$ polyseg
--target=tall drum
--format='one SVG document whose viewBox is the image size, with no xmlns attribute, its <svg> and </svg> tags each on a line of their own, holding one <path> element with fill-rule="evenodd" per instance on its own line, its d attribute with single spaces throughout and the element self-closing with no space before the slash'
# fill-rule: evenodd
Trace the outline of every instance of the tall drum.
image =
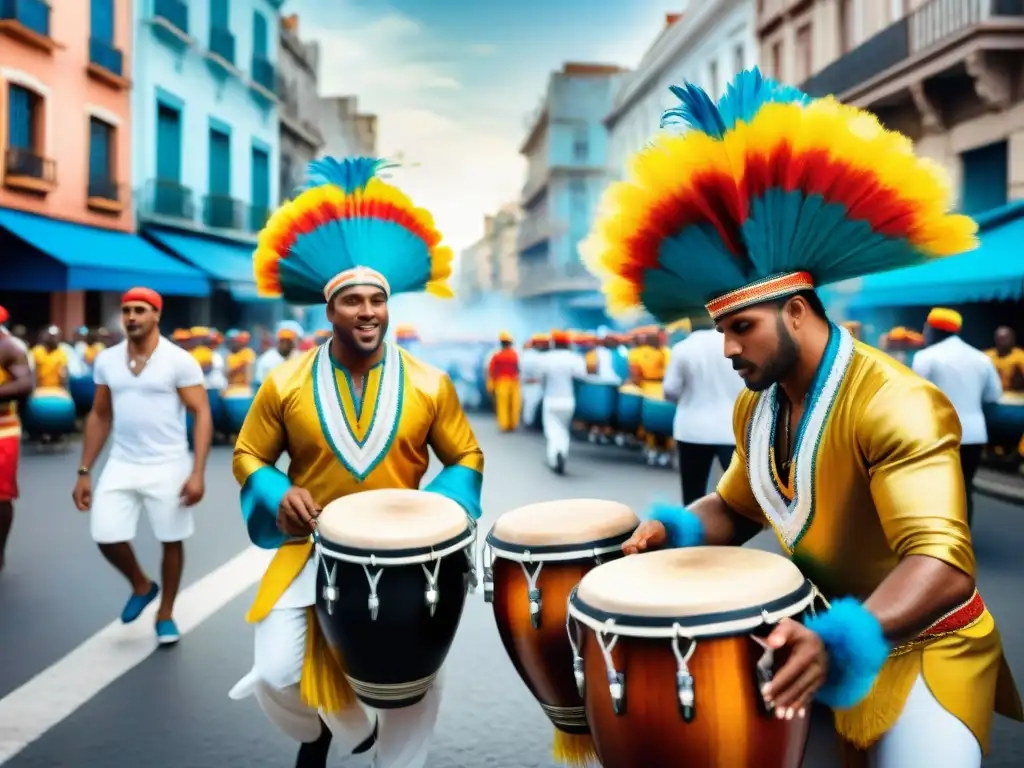
<svg viewBox="0 0 1024 768">
<path fill-rule="evenodd" d="M 507 512 L 498 519 L 488 536 L 484 553 L 484 595 L 492 604 L 501 640 L 519 675 L 556 728 L 554 750 L 556 761 L 579 764 L 594 753 L 576 675 L 582 676 L 582 668 L 574 670 L 572 646 L 566 632 L 567 599 L 582 577 L 603 561 L 621 557 L 621 547 L 640 522 L 629 507 L 614 502 L 591 499 L 571 499 L 534 504 Z"/>
<path fill-rule="evenodd" d="M 365 704 L 380 709 L 397 709 L 413 705 L 425 696 L 444 662 L 461 618 L 467 592 L 473 577 L 476 526 L 457 503 L 437 494 L 411 490 L 376 490 L 346 496 L 327 505 L 318 518 L 316 544 L 318 563 L 316 612 L 326 639 L 341 654 L 351 688 Z"/>
<path fill-rule="evenodd" d="M 585 576 L 570 600 L 568 625 L 584 664 L 586 714 L 603 768 L 702 766 L 728 768 L 799 768 L 808 737 L 808 719 L 779 720 L 767 711 L 759 689 L 773 674 L 774 658 L 761 642 L 779 620 L 813 610 L 814 588 L 790 561 L 772 553 L 737 547 L 698 547 L 645 553 L 602 565 Z"/>
</svg>

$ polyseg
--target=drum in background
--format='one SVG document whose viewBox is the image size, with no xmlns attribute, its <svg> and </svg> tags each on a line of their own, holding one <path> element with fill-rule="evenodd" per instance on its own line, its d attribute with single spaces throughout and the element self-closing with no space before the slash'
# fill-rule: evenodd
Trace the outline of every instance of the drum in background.
<svg viewBox="0 0 1024 768">
<path fill-rule="evenodd" d="M 575 396 L 575 412 L 572 420 L 582 422 L 588 425 L 611 426 L 614 420 L 616 404 L 618 397 L 618 389 L 616 384 L 581 380 L 576 380 L 574 384 Z"/>
<path fill-rule="evenodd" d="M 1016 448 L 1024 435 L 1024 394 L 1014 393 L 1004 393 L 998 402 L 985 406 L 985 412 L 989 444 Z"/>
<path fill-rule="evenodd" d="M 76 411 L 75 404 L 69 392 L 61 387 L 37 387 L 27 400 L 23 421 L 24 430 L 30 435 L 46 435 L 56 437 L 72 433 L 75 427 Z"/>
<path fill-rule="evenodd" d="M 237 435 L 240 431 L 254 398 L 254 393 L 250 385 L 238 385 L 229 387 L 222 392 L 222 425 L 219 431 L 229 435 Z"/>
<path fill-rule="evenodd" d="M 676 410 L 675 404 L 667 401 L 644 397 L 642 403 L 642 411 L 641 424 L 646 433 L 659 438 L 672 438 L 674 432 L 673 428 Z"/>
<path fill-rule="evenodd" d="M 91 410 L 95 395 L 95 382 L 91 371 L 87 375 L 77 376 L 69 378 L 69 387 L 70 393 L 75 405 L 77 415 L 84 416 Z"/>
<path fill-rule="evenodd" d="M 349 684 L 363 703 L 379 709 L 397 709 L 413 705 L 425 696 L 444 662 L 460 621 L 474 566 L 475 525 L 457 503 L 439 494 L 412 490 L 374 490 L 346 496 L 325 506 L 318 519 L 315 550 L 318 562 L 316 614 L 327 641 L 342 656 Z"/>
<path fill-rule="evenodd" d="M 215 433 L 216 431 L 223 431 L 225 420 L 223 409 L 223 400 L 220 391 L 213 389 L 206 389 L 210 406 L 211 418 Z M 190 450 L 194 450 L 194 417 L 190 410 L 186 415 L 186 426 L 188 443 Z"/>
<path fill-rule="evenodd" d="M 495 618 L 503 645 L 518 673 L 556 728 L 554 752 L 557 761 L 576 765 L 593 752 L 577 676 L 582 676 L 582 667 L 574 670 L 572 648 L 566 633 L 567 598 L 583 576 L 604 560 L 621 558 L 621 547 L 640 522 L 629 507 L 615 502 L 587 499 L 569 499 L 529 505 L 506 513 L 498 519 L 487 538 L 484 554 L 484 592 L 486 600 L 493 602 Z"/>
<path fill-rule="evenodd" d="M 635 433 L 640 429 L 642 422 L 642 410 L 644 398 L 640 389 L 633 385 L 625 385 L 619 389 L 616 405 L 616 426 L 623 433 Z"/>
<path fill-rule="evenodd" d="M 771 553 L 738 547 L 698 547 L 645 553 L 602 565 L 585 575 L 569 603 L 569 628 L 584 662 L 586 714 L 603 768 L 668 768 L 683 765 L 740 768 L 797 768 L 802 761 L 808 735 L 809 717 L 782 721 L 767 711 L 759 690 L 770 679 L 774 659 L 759 642 L 781 618 L 798 617 L 811 608 L 816 591 L 788 559 Z"/>
</svg>

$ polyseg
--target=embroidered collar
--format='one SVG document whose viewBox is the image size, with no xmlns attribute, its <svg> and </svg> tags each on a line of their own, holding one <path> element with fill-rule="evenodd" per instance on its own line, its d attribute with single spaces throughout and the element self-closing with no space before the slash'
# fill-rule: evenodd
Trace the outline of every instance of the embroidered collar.
<svg viewBox="0 0 1024 768">
<path fill-rule="evenodd" d="M 350 375 L 341 368 L 346 378 L 348 392 L 342 392 L 329 351 L 329 340 L 318 348 L 313 373 L 313 397 L 322 431 L 328 444 L 341 464 L 361 483 L 387 454 L 394 440 L 401 414 L 404 397 L 404 363 L 397 347 L 386 343 L 382 362 L 370 372 L 361 400 L 357 401 Z"/>
<path fill-rule="evenodd" d="M 793 500 L 787 500 L 774 477 L 771 463 L 779 404 L 778 384 L 773 385 L 760 395 L 751 420 L 747 438 L 748 476 L 753 494 L 784 545 L 792 552 L 812 522 L 815 509 L 815 493 L 817 452 L 838 392 L 853 356 L 854 342 L 850 332 L 832 324 L 828 344 L 809 391 L 793 444 L 791 464 Z"/>
</svg>

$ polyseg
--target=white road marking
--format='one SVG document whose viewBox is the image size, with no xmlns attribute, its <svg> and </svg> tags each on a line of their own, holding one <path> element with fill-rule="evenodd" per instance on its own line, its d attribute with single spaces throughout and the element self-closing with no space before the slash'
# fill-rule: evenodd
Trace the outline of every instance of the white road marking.
<svg viewBox="0 0 1024 768">
<path fill-rule="evenodd" d="M 16 755 L 115 681 L 145 660 L 157 647 L 153 626 L 157 602 L 155 602 L 130 626 L 115 620 L 57 662 L 0 700 L 0 765 Z M 175 620 L 183 637 L 259 580 L 274 553 L 250 547 L 181 592 L 176 603 Z"/>
</svg>

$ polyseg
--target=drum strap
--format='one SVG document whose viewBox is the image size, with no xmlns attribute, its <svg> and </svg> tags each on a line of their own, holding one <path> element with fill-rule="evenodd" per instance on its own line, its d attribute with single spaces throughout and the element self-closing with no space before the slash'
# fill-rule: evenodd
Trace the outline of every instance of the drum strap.
<svg viewBox="0 0 1024 768">
<path fill-rule="evenodd" d="M 246 622 L 257 623 L 265 619 L 297 576 L 302 572 L 313 550 L 312 540 L 296 542 L 290 542 L 280 547 L 260 582 L 256 596 L 246 616 Z"/>
</svg>

